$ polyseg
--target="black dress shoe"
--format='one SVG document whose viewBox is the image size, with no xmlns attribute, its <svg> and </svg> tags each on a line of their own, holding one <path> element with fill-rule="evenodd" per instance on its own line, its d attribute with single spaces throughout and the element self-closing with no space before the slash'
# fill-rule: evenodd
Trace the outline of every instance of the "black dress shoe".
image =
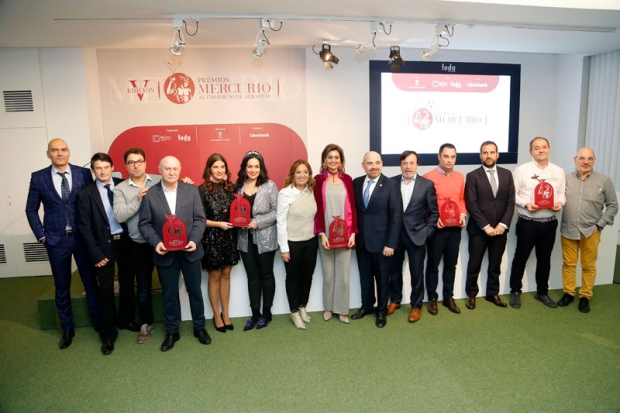
<svg viewBox="0 0 620 413">
<path fill-rule="evenodd" d="M 382 328 L 385 327 L 386 323 L 387 323 L 386 316 L 382 314 L 376 316 L 376 321 L 375 323 L 378 328 Z"/>
<path fill-rule="evenodd" d="M 59 348 L 61 349 L 65 349 L 71 345 L 72 343 L 72 339 L 75 335 L 74 329 L 69 329 L 71 330 L 64 330 L 63 333 L 61 340 L 59 342 Z"/>
<path fill-rule="evenodd" d="M 557 305 L 561 307 L 565 307 L 572 303 L 574 300 L 574 296 L 572 296 L 569 294 L 565 293 L 562 297 L 557 303 Z"/>
<path fill-rule="evenodd" d="M 165 352 L 172 349 L 177 341 L 179 341 L 180 337 L 180 333 L 167 333 L 165 339 L 160 348 L 162 352 Z"/>
<path fill-rule="evenodd" d="M 113 352 L 114 348 L 114 344 L 112 340 L 106 340 L 102 343 L 101 350 L 102 354 L 105 355 L 109 355 Z"/>
<path fill-rule="evenodd" d="M 223 317 L 223 313 L 220 314 L 223 322 L 224 322 L 224 326 L 226 330 L 230 330 L 230 331 L 234 330 L 234 326 L 231 322 L 231 324 L 225 324 Z"/>
<path fill-rule="evenodd" d="M 215 321 L 215 319 L 213 319 L 213 323 L 215 327 L 216 331 L 223 333 L 226 333 L 226 329 L 227 330 L 225 325 L 223 325 L 220 327 L 218 327 Z"/>
<path fill-rule="evenodd" d="M 550 308 L 557 308 L 557 304 L 547 295 L 542 295 L 536 294 L 534 298 L 539 301 L 540 301 L 545 305 Z"/>
<path fill-rule="evenodd" d="M 579 311 L 583 313 L 588 313 L 590 312 L 589 299 L 585 297 L 581 297 L 579 303 Z"/>
<path fill-rule="evenodd" d="M 123 330 L 125 329 L 134 332 L 138 332 L 141 330 L 141 326 L 133 322 L 130 322 L 126 324 L 119 324 L 118 327 L 119 329 Z"/>
<path fill-rule="evenodd" d="M 199 339 L 198 340 L 200 343 L 206 345 L 211 344 L 211 338 L 207 332 L 206 329 L 201 329 L 199 330 L 194 330 L 194 336 Z"/>
<path fill-rule="evenodd" d="M 372 310 L 367 310 L 363 308 L 359 308 L 351 317 L 351 319 L 356 320 L 360 319 L 366 316 L 367 315 L 372 314 L 374 313 L 374 309 Z"/>
</svg>

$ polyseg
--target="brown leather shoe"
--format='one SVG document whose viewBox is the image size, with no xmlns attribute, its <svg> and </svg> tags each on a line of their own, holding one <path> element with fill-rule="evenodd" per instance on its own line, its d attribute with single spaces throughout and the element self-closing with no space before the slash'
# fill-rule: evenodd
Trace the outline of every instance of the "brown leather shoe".
<svg viewBox="0 0 620 413">
<path fill-rule="evenodd" d="M 490 302 L 499 307 L 507 307 L 507 304 L 500 299 L 498 295 L 495 295 L 491 296 L 487 296 L 486 295 L 485 300 Z"/>
<path fill-rule="evenodd" d="M 443 300 L 443 306 L 447 307 L 450 311 L 456 314 L 460 314 L 461 310 L 460 309 L 456 304 L 454 300 L 454 299 Z"/>
<path fill-rule="evenodd" d="M 413 308 L 412 309 L 410 313 L 408 319 L 410 323 L 413 323 L 418 322 L 421 316 L 421 309 Z"/>
<path fill-rule="evenodd" d="M 429 300 L 428 305 L 428 312 L 432 315 L 437 315 L 438 311 L 437 300 L 435 299 L 431 299 L 433 300 Z"/>
<path fill-rule="evenodd" d="M 390 303 L 387 307 L 387 315 L 391 315 L 392 314 L 398 309 L 401 307 L 401 304 L 397 303 Z"/>
<path fill-rule="evenodd" d="M 470 309 L 471 310 L 475 309 L 476 305 L 476 297 L 474 296 L 469 296 L 466 302 L 466 308 Z"/>
</svg>

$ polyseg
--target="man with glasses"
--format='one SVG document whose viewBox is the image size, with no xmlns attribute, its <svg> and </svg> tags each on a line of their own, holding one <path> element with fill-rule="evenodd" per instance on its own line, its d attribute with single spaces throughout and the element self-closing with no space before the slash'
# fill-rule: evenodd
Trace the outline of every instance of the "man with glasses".
<svg viewBox="0 0 620 413">
<path fill-rule="evenodd" d="M 574 160 L 577 170 L 566 176 L 566 204 L 563 211 L 561 225 L 561 240 L 563 260 L 562 274 L 564 289 L 564 295 L 556 304 L 562 307 L 567 306 L 573 302 L 576 292 L 576 267 L 579 255 L 581 252 L 582 283 L 579 293 L 579 311 L 587 314 L 590 310 L 590 301 L 596 276 L 596 263 L 601 231 L 607 225 L 613 225 L 614 218 L 618 211 L 618 203 L 615 189 L 610 178 L 593 170 L 596 159 L 593 151 L 589 148 L 584 147 L 579 150 Z"/>
<path fill-rule="evenodd" d="M 129 174 L 129 178 L 115 186 L 114 193 L 114 217 L 116 221 L 127 224 L 130 238 L 131 276 L 124 282 L 119 284 L 119 292 L 121 304 L 125 303 L 131 310 L 132 319 L 125 322 L 133 321 L 134 307 L 134 274 L 137 285 L 138 307 L 139 314 L 142 325 L 137 340 L 139 344 L 145 343 L 150 337 L 154 330 L 154 319 L 152 305 L 152 275 L 154 267 L 152 256 L 152 249 L 138 231 L 139 210 L 143 197 L 152 186 L 160 182 L 161 176 L 146 174 L 146 157 L 144 151 L 140 148 L 135 147 L 127 150 L 124 154 L 124 160 L 126 168 Z"/>
</svg>

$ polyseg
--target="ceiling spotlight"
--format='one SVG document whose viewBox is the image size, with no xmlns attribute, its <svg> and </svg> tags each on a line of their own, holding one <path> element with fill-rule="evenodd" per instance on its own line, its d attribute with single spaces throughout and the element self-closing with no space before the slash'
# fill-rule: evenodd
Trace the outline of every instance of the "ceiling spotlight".
<svg viewBox="0 0 620 413">
<path fill-rule="evenodd" d="M 454 33 L 454 24 L 440 24 L 442 23 L 436 25 L 435 30 L 435 35 L 432 40 L 430 48 L 422 51 L 421 56 L 422 60 L 426 61 L 430 60 L 432 55 L 439 51 L 441 48 L 449 46 L 450 40 L 445 36 L 452 37 Z"/>
<path fill-rule="evenodd" d="M 405 65 L 405 61 L 402 58 L 400 54 L 400 47 L 398 46 L 393 46 L 390 48 L 389 61 L 389 65 L 391 70 L 398 70 L 403 66 Z"/>
<path fill-rule="evenodd" d="M 174 29 L 172 37 L 172 43 L 170 46 L 170 51 L 173 55 L 177 56 L 181 55 L 183 51 L 186 44 L 181 30 L 183 23 L 183 19 L 179 19 L 175 18 L 173 22 Z"/>
<path fill-rule="evenodd" d="M 314 44 L 312 48 L 314 53 L 317 54 L 324 63 L 326 68 L 333 68 L 333 64 L 338 64 L 339 60 L 331 51 L 331 46 L 327 44 L 323 44 L 321 51 L 317 53 L 314 49 Z"/>
<path fill-rule="evenodd" d="M 434 43 L 429 49 L 424 50 L 421 52 L 421 56 L 422 60 L 426 61 L 430 60 L 432 55 L 433 55 L 438 51 L 439 51 L 441 47 L 438 43 Z"/>
<path fill-rule="evenodd" d="M 251 54 L 254 59 L 260 60 L 264 58 L 265 48 L 270 44 L 268 39 L 265 34 L 264 28 L 261 28 L 258 33 L 255 41 L 254 48 Z"/>
</svg>

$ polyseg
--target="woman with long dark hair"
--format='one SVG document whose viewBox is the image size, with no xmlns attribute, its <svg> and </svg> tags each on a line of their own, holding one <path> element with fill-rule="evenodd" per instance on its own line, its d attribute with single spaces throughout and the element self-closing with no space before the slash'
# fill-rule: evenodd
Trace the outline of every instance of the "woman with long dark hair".
<svg viewBox="0 0 620 413">
<path fill-rule="evenodd" d="M 244 154 L 240 167 L 236 184 L 238 193 L 248 200 L 251 206 L 251 221 L 249 225 L 238 229 L 238 247 L 248 279 L 248 287 L 252 317 L 245 324 L 244 331 L 250 330 L 255 327 L 259 329 L 266 327 L 272 318 L 271 310 L 275 293 L 275 279 L 273 269 L 275 252 L 278 248 L 276 222 L 277 200 L 278 191 L 274 182 L 269 179 L 262 155 L 254 150 Z M 261 311 L 261 296 L 263 301 Z"/>
<path fill-rule="evenodd" d="M 314 183 L 312 176 L 312 170 L 308 162 L 300 159 L 293 163 L 288 174 L 285 179 L 284 187 L 278 195 L 277 222 L 278 242 L 286 271 L 286 290 L 293 323 L 299 329 L 306 329 L 305 323 L 310 323 L 311 318 L 308 314 L 306 308 L 308 300 L 317 258 L 318 243 L 314 230 L 314 220 L 317 210 L 316 202 L 313 195 Z"/>
<path fill-rule="evenodd" d="M 237 264 L 239 260 L 239 254 L 237 248 L 237 234 L 230 222 L 230 206 L 235 197 L 234 192 L 234 186 L 230 179 L 230 172 L 225 158 L 221 154 L 215 153 L 208 158 L 203 174 L 204 182 L 198 187 L 201 197 L 206 217 L 206 227 L 202 241 L 205 253 L 202 259 L 202 267 L 209 273 L 208 290 L 209 299 L 213 310 L 213 320 L 216 330 L 223 333 L 234 328 L 229 317 L 230 277 L 232 266 Z"/>
<path fill-rule="evenodd" d="M 322 152 L 320 173 L 314 177 L 316 181 L 314 193 L 317 206 L 314 228 L 320 239 L 320 252 L 323 274 L 323 299 L 325 311 L 324 316 L 325 321 L 331 319 L 334 313 L 338 314 L 341 322 L 348 324 L 349 300 L 349 276 L 351 256 L 351 251 L 355 244 L 355 236 L 357 232 L 357 221 L 353 186 L 351 177 L 345 173 L 345 162 L 344 153 L 341 147 L 335 144 L 328 144 Z M 328 234 L 330 225 L 334 221 L 335 217 L 339 217 L 347 223 L 346 247 L 332 248 Z"/>
</svg>

